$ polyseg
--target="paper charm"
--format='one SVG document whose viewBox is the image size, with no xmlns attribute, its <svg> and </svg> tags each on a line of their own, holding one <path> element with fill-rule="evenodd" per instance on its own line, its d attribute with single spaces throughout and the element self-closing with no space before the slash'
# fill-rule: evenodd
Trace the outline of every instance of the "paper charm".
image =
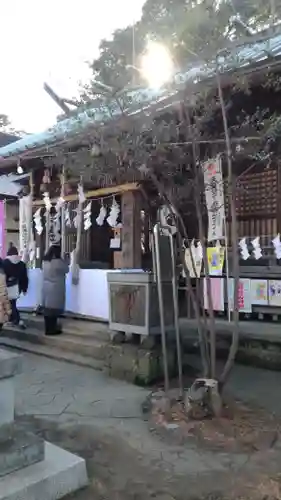
<svg viewBox="0 0 281 500">
<path fill-rule="evenodd" d="M 83 187 L 80 183 L 78 186 L 78 196 L 79 204 L 83 204 L 86 200 L 86 198 L 84 192 Z"/>
<path fill-rule="evenodd" d="M 83 211 L 84 213 L 84 230 L 86 231 L 92 226 L 91 215 L 92 202 L 90 201 L 84 209 Z"/>
<path fill-rule="evenodd" d="M 251 243 L 253 247 L 253 254 L 256 260 L 259 260 L 262 256 L 262 251 L 260 247 L 260 237 L 256 237 L 255 239 L 251 241 Z"/>
<path fill-rule="evenodd" d="M 96 219 L 96 223 L 100 226 L 102 226 L 103 225 L 107 214 L 107 210 L 103 203 L 102 201 L 102 203 L 98 217 Z"/>
<path fill-rule="evenodd" d="M 41 235 L 43 231 L 43 228 L 41 216 L 41 208 L 39 208 L 35 213 L 33 217 L 35 226 L 35 230 L 38 235 Z"/>
<path fill-rule="evenodd" d="M 110 211 L 110 213 L 107 219 L 108 224 L 112 227 L 116 227 L 117 223 L 117 220 L 120 212 L 120 208 L 114 197 L 113 202 Z"/>
<path fill-rule="evenodd" d="M 66 206 L 68 207 L 66 207 L 64 215 L 65 219 L 65 223 L 66 227 L 71 227 L 71 221 L 69 205 Z"/>
<path fill-rule="evenodd" d="M 239 245 L 241 253 L 241 256 L 243 260 L 247 260 L 250 256 L 250 254 L 248 250 L 248 247 L 246 242 L 246 238 L 244 238 L 240 240 Z"/>
<path fill-rule="evenodd" d="M 274 248 L 274 252 L 277 259 L 281 259 L 281 246 L 280 235 L 278 232 L 278 234 L 272 241 Z"/>
<path fill-rule="evenodd" d="M 52 207 L 51 201 L 49 195 L 49 194 L 50 193 L 47 192 L 43 193 L 43 199 L 46 209 L 47 212 L 51 212 L 50 211 Z"/>
</svg>

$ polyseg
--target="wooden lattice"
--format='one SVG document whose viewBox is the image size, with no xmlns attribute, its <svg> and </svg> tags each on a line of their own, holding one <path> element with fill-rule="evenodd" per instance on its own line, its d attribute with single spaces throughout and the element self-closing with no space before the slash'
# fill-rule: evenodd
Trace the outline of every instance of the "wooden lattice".
<svg viewBox="0 0 281 500">
<path fill-rule="evenodd" d="M 237 214 L 240 217 L 246 218 L 255 217 L 264 217 L 275 216 L 277 209 L 277 193 L 278 189 L 277 176 L 277 171 L 272 169 L 273 170 L 266 170 L 260 173 L 250 174 L 241 177 L 237 184 L 237 194 L 236 198 Z"/>
</svg>

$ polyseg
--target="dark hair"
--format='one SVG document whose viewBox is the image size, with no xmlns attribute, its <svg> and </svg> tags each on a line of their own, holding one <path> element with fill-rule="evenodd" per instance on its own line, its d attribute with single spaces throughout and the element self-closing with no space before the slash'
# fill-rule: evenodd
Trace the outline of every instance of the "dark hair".
<svg viewBox="0 0 281 500">
<path fill-rule="evenodd" d="M 19 255 L 18 252 L 17 248 L 15 246 L 10 244 L 10 246 L 7 252 L 7 256 L 15 256 Z"/>
<path fill-rule="evenodd" d="M 46 261 L 50 261 L 54 259 L 60 259 L 61 257 L 61 249 L 60 245 L 52 245 L 45 254 L 43 260 Z"/>
</svg>

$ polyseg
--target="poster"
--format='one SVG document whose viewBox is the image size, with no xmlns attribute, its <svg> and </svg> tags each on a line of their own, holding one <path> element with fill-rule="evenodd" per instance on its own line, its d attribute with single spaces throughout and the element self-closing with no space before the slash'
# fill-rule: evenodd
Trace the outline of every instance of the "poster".
<svg viewBox="0 0 281 500">
<path fill-rule="evenodd" d="M 203 163 L 203 170 L 205 193 L 206 204 L 208 215 L 208 241 L 210 242 L 219 240 L 224 238 L 224 225 L 225 217 L 224 196 L 223 181 L 220 155 L 217 158 L 209 160 L 208 162 Z"/>
<path fill-rule="evenodd" d="M 223 266 L 224 265 L 225 249 L 224 247 L 211 247 L 207 248 L 207 256 L 209 272 L 210 276 L 222 276 Z"/>
<path fill-rule="evenodd" d="M 251 302 L 251 279 L 242 279 L 242 277 L 239 281 L 238 292 L 238 304 L 239 312 L 249 313 L 252 311 Z M 229 308 L 232 312 L 234 308 L 234 279 L 230 278 L 228 281 L 228 292 Z"/>
<path fill-rule="evenodd" d="M 1 258 L 5 258 L 6 254 L 6 236 L 5 217 L 5 203 L 4 201 L 0 201 L 0 256 Z"/>
<path fill-rule="evenodd" d="M 211 288 L 212 301 L 213 305 L 213 310 L 216 311 L 224 311 L 224 282 L 223 278 L 210 278 Z M 208 279 L 204 278 L 204 309 L 208 310 L 209 308 L 207 290 L 207 280 Z"/>
<path fill-rule="evenodd" d="M 264 279 L 252 279 L 251 282 L 251 299 L 252 305 L 268 305 L 268 281 Z"/>
<path fill-rule="evenodd" d="M 272 306 L 281 307 L 281 280 L 269 280 L 268 285 L 268 291 L 269 305 Z"/>
</svg>

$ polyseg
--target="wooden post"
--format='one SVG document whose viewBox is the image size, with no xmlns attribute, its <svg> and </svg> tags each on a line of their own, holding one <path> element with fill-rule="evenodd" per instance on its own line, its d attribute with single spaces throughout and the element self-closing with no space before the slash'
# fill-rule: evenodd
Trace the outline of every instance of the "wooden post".
<svg viewBox="0 0 281 500">
<path fill-rule="evenodd" d="M 122 268 L 133 269 L 140 269 L 142 265 L 141 238 L 141 196 L 140 192 L 134 191 L 122 193 Z"/>
</svg>

